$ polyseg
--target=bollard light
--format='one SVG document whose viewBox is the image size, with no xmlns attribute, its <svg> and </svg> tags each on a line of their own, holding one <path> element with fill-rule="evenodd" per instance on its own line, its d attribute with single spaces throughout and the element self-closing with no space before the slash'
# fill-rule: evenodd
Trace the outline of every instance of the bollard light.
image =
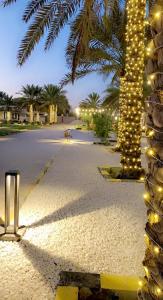
<svg viewBox="0 0 163 300">
<path fill-rule="evenodd" d="M 14 241 L 19 241 L 22 237 L 25 231 L 25 227 L 23 226 L 19 227 L 19 198 L 20 178 L 20 172 L 17 170 L 12 170 L 5 173 L 5 214 L 4 229 L 4 233 L 1 234 L 0 237 L 1 240 Z M 11 222 L 11 186 L 12 180 L 13 178 L 14 190 L 14 208 L 13 206 L 14 214 L 14 221 L 12 225 Z"/>
</svg>

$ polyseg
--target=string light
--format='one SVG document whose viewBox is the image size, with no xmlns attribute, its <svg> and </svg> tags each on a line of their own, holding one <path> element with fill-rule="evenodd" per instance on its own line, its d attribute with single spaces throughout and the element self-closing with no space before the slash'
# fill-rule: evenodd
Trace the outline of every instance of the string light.
<svg viewBox="0 0 163 300">
<path fill-rule="evenodd" d="M 155 18 L 158 19 L 160 18 L 161 14 L 160 10 L 158 13 L 157 11 L 154 15 Z"/>
<path fill-rule="evenodd" d="M 123 129 L 123 133 L 121 141 L 122 149 L 121 161 L 122 167 L 127 172 L 127 176 L 133 178 L 139 179 L 143 172 L 141 164 L 141 150 L 140 146 L 141 140 L 141 131 L 142 133 L 141 124 L 142 105 L 143 93 L 144 71 L 144 63 L 145 49 L 144 40 L 146 20 L 145 21 L 146 5 L 146 0 L 127 0 L 127 16 L 126 39 L 126 50 L 125 73 L 125 79 L 123 83 L 123 87 L 125 98 L 123 105 L 123 120 L 122 125 Z"/>
<path fill-rule="evenodd" d="M 144 269 L 147 277 L 149 277 L 149 271 L 147 267 L 145 265 Z"/>
<path fill-rule="evenodd" d="M 144 200 L 149 200 L 150 198 L 150 194 L 149 193 L 145 193 L 143 196 Z"/>
<path fill-rule="evenodd" d="M 160 251 L 158 246 L 154 246 L 154 252 L 157 254 L 159 254 Z"/>
<path fill-rule="evenodd" d="M 156 289 L 157 294 L 160 295 L 161 294 L 161 290 L 158 286 Z"/>
<path fill-rule="evenodd" d="M 160 194 L 163 190 L 163 188 L 159 186 L 157 189 Z"/>
<path fill-rule="evenodd" d="M 143 285 L 143 281 L 141 280 L 139 280 L 138 283 L 141 288 Z"/>
<path fill-rule="evenodd" d="M 155 151 L 151 148 L 148 148 L 147 151 L 147 155 L 152 157 L 153 156 L 155 155 Z"/>
<path fill-rule="evenodd" d="M 163 125 L 160 129 L 155 125 L 153 111 L 153 107 L 155 106 L 159 109 L 161 114 L 163 104 L 162 99 L 163 93 L 161 88 L 156 86 L 159 81 L 159 77 L 163 74 L 158 68 L 157 72 L 148 73 L 148 79 L 147 83 L 152 86 L 153 94 L 146 102 L 147 112 L 148 118 L 150 118 L 150 127 L 147 123 L 146 135 L 149 140 L 149 144 L 153 146 L 146 149 L 146 152 L 148 159 L 149 172 L 146 176 L 146 181 L 147 193 L 144 194 L 144 199 L 148 209 L 148 221 L 146 227 L 146 231 L 145 240 L 147 248 L 146 255 L 144 262 L 146 276 L 144 281 L 146 282 L 145 287 L 142 285 L 141 290 L 147 294 L 142 294 L 142 299 L 146 299 L 152 295 L 152 299 L 162 299 L 162 283 L 162 275 L 160 271 L 162 267 L 162 259 L 163 249 L 160 237 L 160 227 L 162 226 L 163 214 L 162 204 L 163 202 L 163 181 L 162 174 L 157 172 L 163 164 L 162 155 L 160 155 L 161 143 L 163 131 Z M 152 22 L 153 38 L 157 41 L 157 36 L 162 34 L 162 25 L 163 17 L 162 15 L 163 11 L 159 10 L 154 13 L 151 17 L 153 16 Z M 159 55 L 158 51 L 163 48 L 159 40 L 158 46 L 153 40 L 148 44 L 145 55 L 150 56 L 149 65 L 149 69 L 152 71 L 150 66 L 151 60 L 155 59 L 156 66 L 158 66 L 157 62 Z M 155 21 L 161 18 L 160 22 L 158 27 L 158 22 Z M 157 30 L 155 30 L 155 26 L 157 23 Z M 155 67 L 152 68 L 155 72 Z M 155 95 L 158 99 L 156 101 Z M 159 176 L 155 175 L 159 173 Z M 157 274 L 157 277 L 154 275 Z"/>
</svg>

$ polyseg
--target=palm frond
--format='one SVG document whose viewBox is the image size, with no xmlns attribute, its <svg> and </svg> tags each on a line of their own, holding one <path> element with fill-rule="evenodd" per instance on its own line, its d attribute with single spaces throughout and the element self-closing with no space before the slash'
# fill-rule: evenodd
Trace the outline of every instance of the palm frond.
<svg viewBox="0 0 163 300">
<path fill-rule="evenodd" d="M 30 19 L 35 13 L 39 9 L 46 3 L 47 3 L 48 0 L 31 0 L 27 5 L 24 12 L 23 17 L 22 17 L 25 22 L 28 22 Z"/>
<path fill-rule="evenodd" d="M 17 0 L 3 0 L 2 3 L 3 6 L 5 7 L 14 3 L 16 3 Z"/>
<path fill-rule="evenodd" d="M 44 5 L 38 12 L 36 16 L 35 17 L 34 21 L 30 26 L 24 38 L 21 43 L 18 54 L 18 61 L 19 65 L 22 65 L 30 55 L 33 50 L 35 46 L 43 35 L 45 30 L 49 26 L 51 18 L 52 18 L 55 11 L 55 8 L 52 6 L 48 5 Z"/>
<path fill-rule="evenodd" d="M 69 1 L 62 3 L 59 1 L 57 1 L 57 8 L 56 13 L 54 18 L 52 18 L 50 24 L 48 34 L 45 45 L 45 50 L 48 50 L 51 46 L 61 30 L 71 17 L 76 11 L 79 6 L 80 6 L 80 0 L 69 0 Z"/>
</svg>

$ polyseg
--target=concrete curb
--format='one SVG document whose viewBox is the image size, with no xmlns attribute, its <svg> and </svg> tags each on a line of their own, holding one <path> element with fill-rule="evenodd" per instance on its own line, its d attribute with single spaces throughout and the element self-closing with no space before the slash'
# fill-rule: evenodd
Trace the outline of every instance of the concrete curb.
<svg viewBox="0 0 163 300">
<path fill-rule="evenodd" d="M 142 282 L 141 279 L 135 276 L 130 276 L 103 274 L 92 274 L 92 279 L 95 275 L 96 276 L 95 281 L 97 284 L 97 275 L 99 278 L 99 289 L 105 290 L 109 290 L 113 291 L 117 293 L 120 300 L 133 300 L 137 299 L 137 293 L 138 289 L 142 286 Z M 78 300 L 78 298 L 79 290 L 82 285 L 82 281 L 83 279 L 83 285 L 86 286 L 86 280 L 87 276 L 91 276 L 91 274 L 85 274 L 86 278 L 84 280 L 84 274 L 82 273 L 64 272 L 62 273 L 67 273 L 69 278 L 64 280 L 66 285 L 59 285 L 57 288 L 56 296 L 54 300 Z M 79 278 L 81 274 L 81 281 L 77 282 Z M 90 282 L 88 282 L 88 286 L 90 287 Z M 65 274 L 62 276 L 66 278 Z M 74 279 L 76 275 L 76 281 Z M 92 288 L 94 284 L 95 283 L 93 283 Z M 71 281 L 72 278 L 72 283 Z M 62 279 L 61 282 L 62 284 Z"/>
<path fill-rule="evenodd" d="M 34 189 L 40 182 L 41 180 L 45 175 L 54 162 L 54 158 L 51 159 L 46 163 L 44 167 L 40 172 L 39 174 L 31 185 L 30 185 L 28 190 L 26 194 L 23 199 L 23 203 L 24 203 L 30 194 Z"/>
</svg>

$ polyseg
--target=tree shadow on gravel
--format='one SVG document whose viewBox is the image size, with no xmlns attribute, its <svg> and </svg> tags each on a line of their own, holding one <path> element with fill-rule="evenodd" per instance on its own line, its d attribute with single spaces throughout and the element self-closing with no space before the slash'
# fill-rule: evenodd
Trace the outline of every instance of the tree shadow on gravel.
<svg viewBox="0 0 163 300">
<path fill-rule="evenodd" d="M 23 251 L 25 255 L 32 264 L 35 270 L 37 270 L 41 275 L 44 279 L 44 282 L 49 285 L 49 287 L 52 289 L 53 293 L 59 281 L 59 273 L 64 270 L 65 271 L 78 271 L 83 272 L 85 271 L 81 268 L 77 266 L 72 262 L 65 259 L 61 257 L 55 256 L 42 249 L 26 240 L 22 240 L 19 244 Z"/>
<path fill-rule="evenodd" d="M 29 228 L 33 227 L 32 228 L 45 225 L 46 224 L 48 224 L 72 217 L 77 216 L 84 214 L 93 212 L 109 206 L 109 199 L 100 199 L 100 201 L 97 201 L 96 197 L 93 198 L 91 192 L 89 195 L 89 193 L 74 201 L 70 202 L 64 206 L 48 215 L 36 222 L 27 227 Z"/>
<path fill-rule="evenodd" d="M 60 208 L 39 220 L 28 226 L 28 228 L 33 228 L 45 225 L 45 224 L 49 224 L 65 219 L 69 218 L 86 214 L 97 211 L 101 209 L 107 208 L 111 208 L 115 210 L 115 216 L 120 213 L 118 212 L 120 211 L 124 212 L 124 214 L 128 216 L 132 215 L 135 219 L 139 219 L 139 220 L 143 225 L 144 223 L 144 216 L 139 213 L 140 208 L 138 204 L 140 203 L 136 203 L 134 205 L 131 201 L 131 203 L 119 200 L 119 202 L 115 201 L 115 198 L 110 195 L 105 197 L 101 197 L 101 193 L 97 193 L 99 192 L 95 190 L 93 190 L 88 193 L 77 199 L 68 203 L 64 206 Z"/>
</svg>

